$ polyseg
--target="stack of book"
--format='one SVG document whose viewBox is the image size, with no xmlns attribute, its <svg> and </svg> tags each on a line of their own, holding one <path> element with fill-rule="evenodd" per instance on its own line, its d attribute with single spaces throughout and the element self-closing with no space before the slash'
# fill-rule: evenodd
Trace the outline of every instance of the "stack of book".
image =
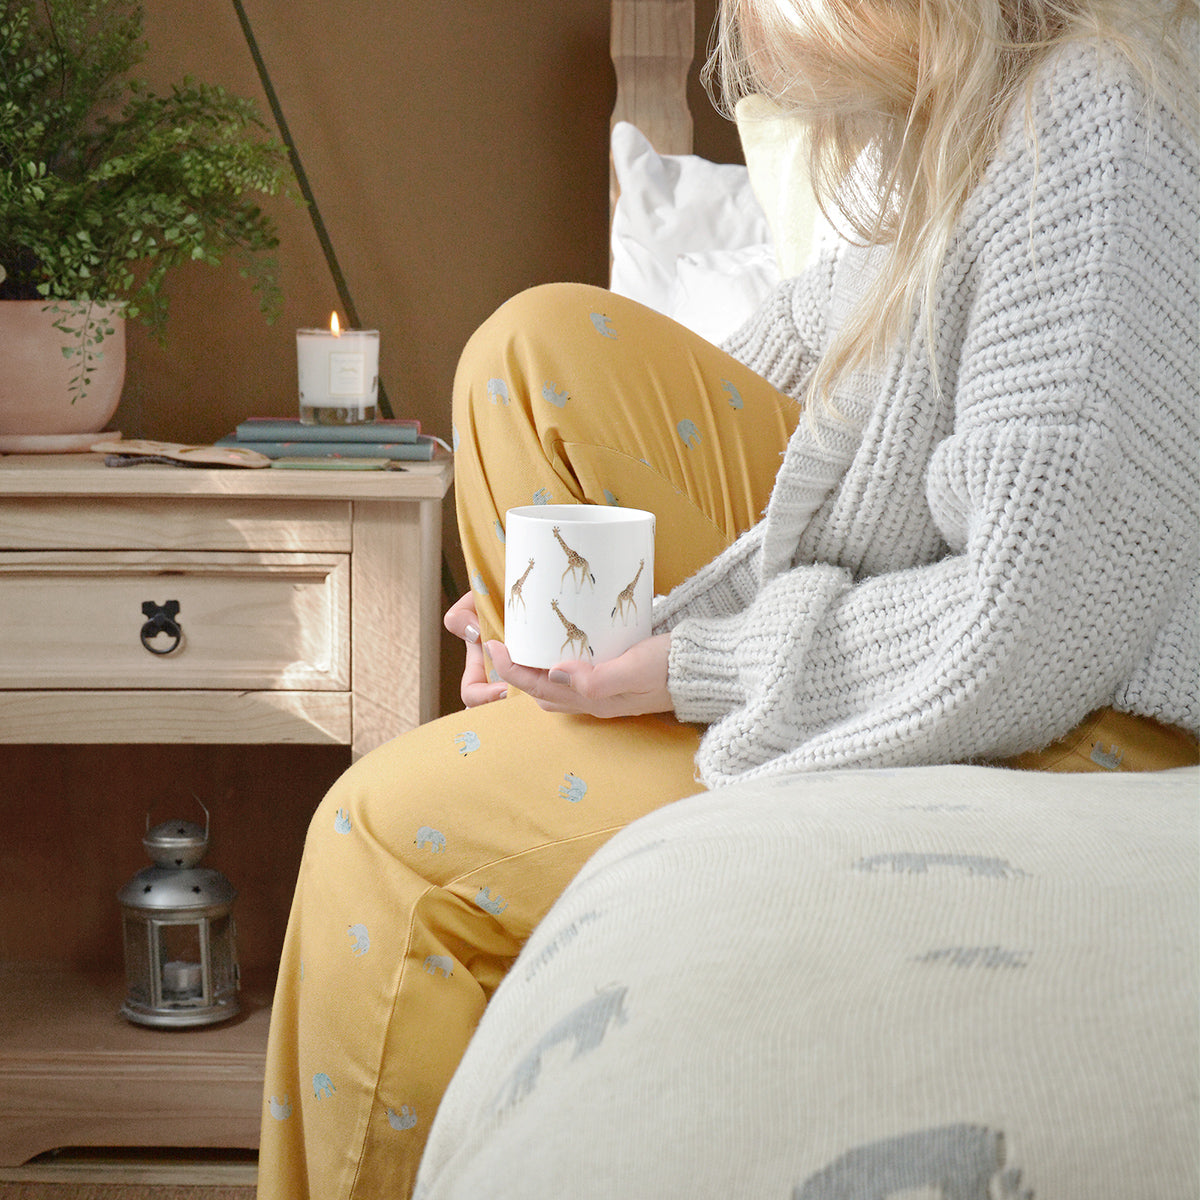
<svg viewBox="0 0 1200 1200">
<path fill-rule="evenodd" d="M 302 424 L 297 418 L 247 418 L 236 426 L 235 432 L 218 440 L 217 446 L 235 446 L 254 450 L 274 460 L 273 466 L 297 465 L 336 468 L 382 467 L 398 461 L 430 461 L 434 456 L 437 439 L 421 434 L 419 421 L 411 419 L 381 419 L 357 424 L 332 426 Z"/>
</svg>

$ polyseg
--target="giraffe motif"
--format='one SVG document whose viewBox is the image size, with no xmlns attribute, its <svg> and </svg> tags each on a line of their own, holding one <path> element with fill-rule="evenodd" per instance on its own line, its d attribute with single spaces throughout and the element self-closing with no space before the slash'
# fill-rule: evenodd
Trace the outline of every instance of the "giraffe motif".
<svg viewBox="0 0 1200 1200">
<path fill-rule="evenodd" d="M 590 579 L 593 589 L 595 585 L 595 576 L 590 572 L 588 562 L 581 555 L 566 544 L 560 533 L 560 527 L 556 525 L 552 529 L 552 533 L 567 557 L 567 565 L 560 580 L 560 589 L 569 574 L 574 580 L 578 571 L 578 577 L 576 589 L 577 594 L 581 591 L 585 582 Z"/>
<path fill-rule="evenodd" d="M 560 648 L 560 653 L 570 647 L 572 651 L 578 658 L 582 658 L 585 652 L 589 655 L 593 655 L 586 633 L 568 619 L 559 608 L 557 600 L 552 598 L 549 603 L 564 626 L 567 636 Z M 574 650 L 578 643 L 578 651 Z"/>
<path fill-rule="evenodd" d="M 518 600 L 521 604 L 522 608 L 526 608 L 525 602 L 522 592 L 523 585 L 529 575 L 535 564 L 534 558 L 530 556 L 528 566 L 520 577 L 515 581 L 510 589 L 508 599 L 509 607 L 513 607 Z"/>
<path fill-rule="evenodd" d="M 624 626 L 629 619 L 627 605 L 636 615 L 637 607 L 634 597 L 634 592 L 643 570 L 645 561 L 643 557 L 639 562 L 638 570 L 631 582 L 618 594 L 616 602 L 611 614 L 614 623 L 619 612 Z"/>
</svg>

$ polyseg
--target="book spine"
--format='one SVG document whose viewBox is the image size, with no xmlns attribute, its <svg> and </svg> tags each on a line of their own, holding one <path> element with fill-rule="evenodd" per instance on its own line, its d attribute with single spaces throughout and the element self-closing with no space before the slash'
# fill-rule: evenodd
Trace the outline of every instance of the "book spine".
<svg viewBox="0 0 1200 1200">
<path fill-rule="evenodd" d="M 221 446 L 232 445 L 254 450 L 272 459 L 291 457 L 365 457 L 386 458 L 395 461 L 430 461 L 434 456 L 436 444 L 432 438 L 421 436 L 414 442 L 366 442 L 260 441 L 246 442 L 230 436 L 218 440 L 215 444 Z"/>
<path fill-rule="evenodd" d="M 382 443 L 416 442 L 419 434 L 419 422 L 405 420 L 366 422 L 355 425 L 337 426 L 306 425 L 294 419 L 264 419 L 248 419 L 238 424 L 235 431 L 236 440 L 243 443 L 303 441 L 308 442 L 361 442 Z"/>
</svg>

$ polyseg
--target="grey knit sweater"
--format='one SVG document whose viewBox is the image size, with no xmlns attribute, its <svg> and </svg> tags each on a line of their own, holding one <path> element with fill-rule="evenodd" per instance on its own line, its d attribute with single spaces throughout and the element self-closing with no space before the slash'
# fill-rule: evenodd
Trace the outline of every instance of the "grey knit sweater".
<svg viewBox="0 0 1200 1200">
<path fill-rule="evenodd" d="M 696 763 L 708 786 L 785 770 L 946 762 L 1008 755 L 1050 743 L 1103 704 L 1200 731 L 1200 440 L 1198 436 L 1200 175 L 1194 138 L 1173 115 L 1148 101 L 1119 63 L 1076 46 L 1043 72 L 1033 101 L 1034 155 L 1020 104 L 998 153 L 966 206 L 935 305 L 935 387 L 923 315 L 882 371 L 860 374 L 834 398 L 843 420 L 801 421 L 788 446 L 763 520 L 705 568 L 656 603 L 656 627 L 673 631 L 668 682 L 679 718 L 708 725 Z M 787 282 L 726 348 L 784 392 L 798 397 L 819 353 L 876 274 L 878 253 L 841 244 Z"/>
</svg>

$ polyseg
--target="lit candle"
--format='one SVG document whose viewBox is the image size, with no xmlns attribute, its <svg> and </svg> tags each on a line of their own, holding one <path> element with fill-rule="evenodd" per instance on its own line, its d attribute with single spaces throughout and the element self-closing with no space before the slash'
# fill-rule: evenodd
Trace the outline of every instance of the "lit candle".
<svg viewBox="0 0 1200 1200">
<path fill-rule="evenodd" d="M 300 421 L 305 424 L 345 425 L 375 420 L 377 408 L 379 339 L 379 330 L 341 330 L 335 312 L 331 316 L 330 329 L 297 329 L 297 353 Z"/>
<path fill-rule="evenodd" d="M 202 972 L 200 964 L 178 961 L 163 963 L 162 976 L 164 997 L 171 999 L 179 999 L 200 996 L 202 980 Z"/>
</svg>

